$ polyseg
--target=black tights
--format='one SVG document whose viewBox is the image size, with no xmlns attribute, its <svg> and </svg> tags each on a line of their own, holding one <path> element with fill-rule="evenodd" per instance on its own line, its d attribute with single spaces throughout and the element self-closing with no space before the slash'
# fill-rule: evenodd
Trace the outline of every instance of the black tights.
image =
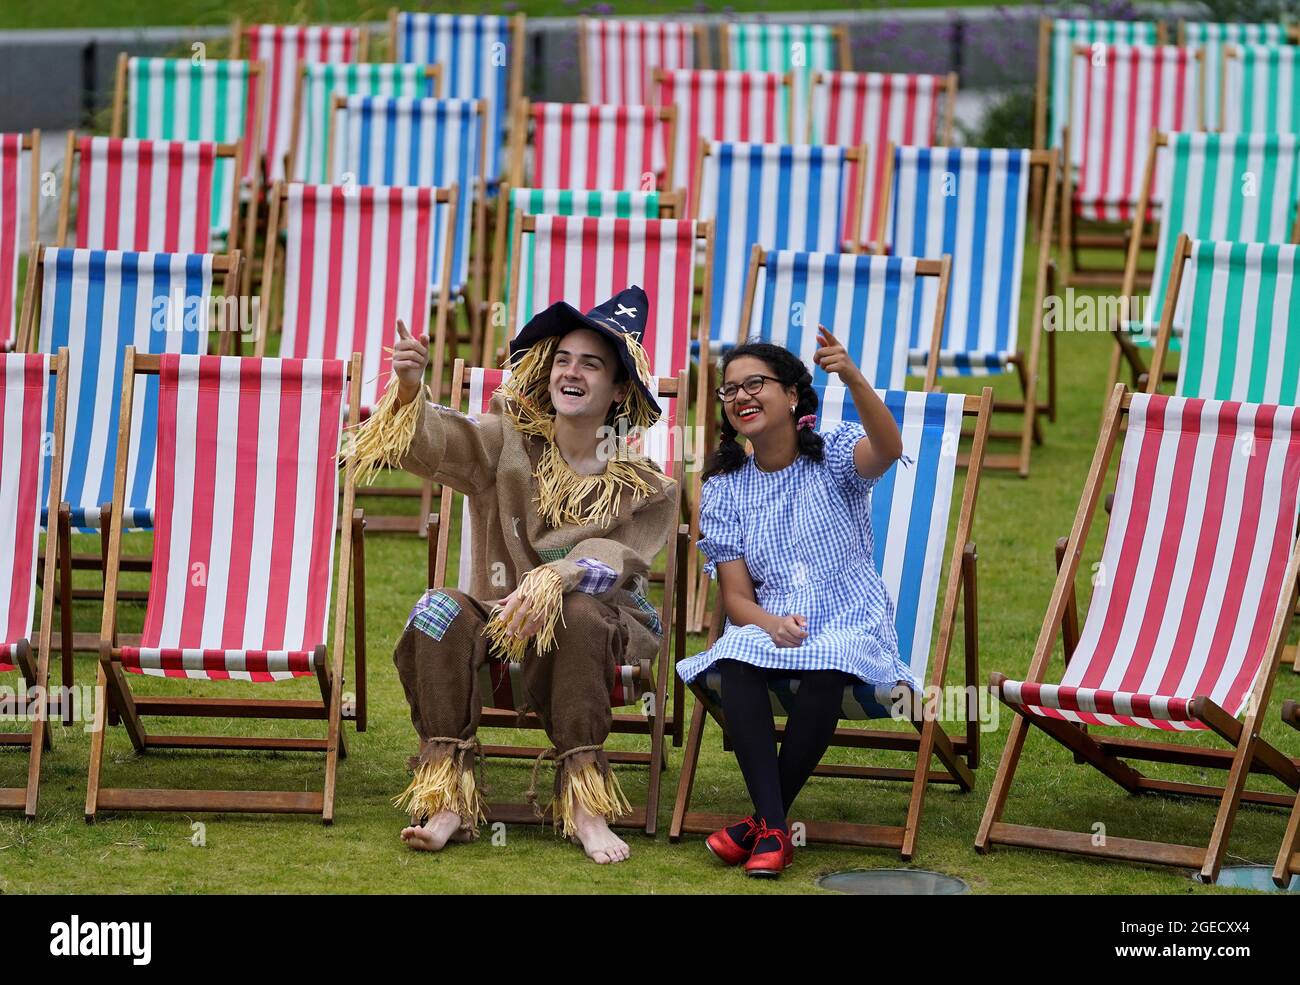
<svg viewBox="0 0 1300 985">
<path fill-rule="evenodd" d="M 755 818 L 769 827 L 786 829 L 788 813 L 795 799 L 830 744 L 841 713 L 844 688 L 856 678 L 834 669 L 797 672 L 800 680 L 778 755 L 768 678 L 792 675 L 790 671 L 768 670 L 727 658 L 718 662 L 722 685 L 722 703 L 728 733 L 755 809 Z"/>
</svg>

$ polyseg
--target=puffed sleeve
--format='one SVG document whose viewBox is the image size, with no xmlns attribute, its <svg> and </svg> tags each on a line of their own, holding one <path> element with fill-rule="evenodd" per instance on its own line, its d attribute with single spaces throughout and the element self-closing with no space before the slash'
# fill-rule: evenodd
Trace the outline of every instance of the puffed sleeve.
<svg viewBox="0 0 1300 985">
<path fill-rule="evenodd" d="M 716 565 L 741 558 L 744 550 L 743 533 L 733 497 L 727 492 L 726 475 L 713 476 L 703 484 L 700 508 L 700 538 L 696 546 L 707 558 L 703 571 L 711 579 L 717 580 Z"/>
<path fill-rule="evenodd" d="M 866 437 L 866 432 L 860 424 L 855 422 L 844 422 L 822 434 L 824 445 L 824 461 L 836 483 L 848 494 L 868 493 L 878 480 L 864 478 L 857 472 L 854 462 L 854 449 L 858 442 Z"/>
</svg>

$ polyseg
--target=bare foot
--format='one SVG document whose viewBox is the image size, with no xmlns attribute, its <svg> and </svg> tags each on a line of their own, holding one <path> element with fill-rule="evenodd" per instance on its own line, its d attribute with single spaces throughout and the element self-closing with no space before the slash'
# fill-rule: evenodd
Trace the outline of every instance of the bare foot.
<svg viewBox="0 0 1300 985">
<path fill-rule="evenodd" d="M 400 836 L 410 849 L 435 852 L 441 850 L 449 841 L 468 842 L 471 838 L 471 832 L 460 828 L 461 820 L 459 815 L 451 811 L 441 811 L 432 817 L 423 825 L 406 827 L 401 832 Z"/>
<path fill-rule="evenodd" d="M 621 862 L 630 858 L 630 848 L 624 841 L 615 835 L 609 827 L 604 817 L 590 814 L 577 804 L 575 810 L 576 839 L 583 848 L 588 857 L 598 864 L 608 864 Z"/>
</svg>

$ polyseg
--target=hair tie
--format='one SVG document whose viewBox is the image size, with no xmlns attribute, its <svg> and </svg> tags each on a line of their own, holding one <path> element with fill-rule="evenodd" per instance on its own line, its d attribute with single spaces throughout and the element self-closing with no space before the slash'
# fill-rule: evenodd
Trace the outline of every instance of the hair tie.
<svg viewBox="0 0 1300 985">
<path fill-rule="evenodd" d="M 797 422 L 797 430 L 800 430 L 812 428 L 816 421 L 816 416 L 810 414 L 799 418 Z"/>
</svg>

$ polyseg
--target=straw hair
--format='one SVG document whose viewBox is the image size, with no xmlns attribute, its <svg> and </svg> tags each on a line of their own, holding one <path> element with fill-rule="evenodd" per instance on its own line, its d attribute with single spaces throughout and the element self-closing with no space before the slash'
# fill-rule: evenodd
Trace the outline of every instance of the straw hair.
<svg viewBox="0 0 1300 985">
<path fill-rule="evenodd" d="M 398 384 L 395 374 L 367 418 L 355 429 L 348 432 L 353 440 L 345 441 L 339 457 L 344 464 L 350 459 L 355 462 L 355 481 L 357 485 L 370 484 L 386 468 L 399 468 L 413 440 L 421 402 L 430 398 L 427 387 L 421 387 L 421 393 L 404 405 L 398 406 Z"/>
</svg>

